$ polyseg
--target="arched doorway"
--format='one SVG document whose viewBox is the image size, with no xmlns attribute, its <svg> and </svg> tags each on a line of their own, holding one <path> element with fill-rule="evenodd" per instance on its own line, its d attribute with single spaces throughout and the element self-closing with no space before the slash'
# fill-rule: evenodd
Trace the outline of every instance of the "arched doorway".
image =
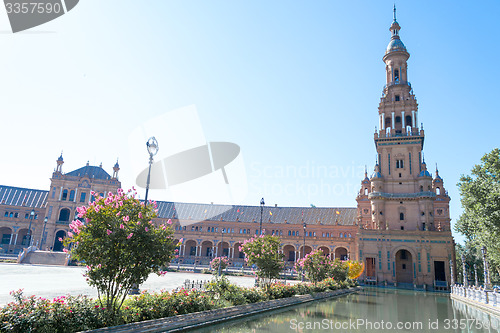
<svg viewBox="0 0 500 333">
<path fill-rule="evenodd" d="M 305 257 L 305 256 L 306 255 L 312 252 L 312 248 L 310 246 L 306 245 L 305 248 L 305 254 L 304 253 L 304 246 L 301 246 L 299 252 L 299 258 L 297 259 L 301 259 Z"/>
<path fill-rule="evenodd" d="M 0 243 L 2 247 L 7 246 L 9 245 L 11 241 L 12 235 L 11 229 L 7 227 L 4 227 L 0 228 Z"/>
<path fill-rule="evenodd" d="M 412 255 L 408 250 L 402 249 L 397 251 L 395 257 L 396 282 L 401 283 L 413 283 L 413 268 Z"/>
<path fill-rule="evenodd" d="M 348 252 L 346 248 L 342 247 L 337 247 L 339 248 L 336 248 L 334 253 L 335 255 L 335 259 L 338 259 L 343 261 L 348 260 Z"/>
<path fill-rule="evenodd" d="M 223 256 L 224 257 L 228 257 L 229 255 L 229 245 L 228 243 L 224 241 L 225 242 L 219 242 L 217 246 L 217 256 L 219 257 Z"/>
<path fill-rule="evenodd" d="M 283 248 L 284 260 L 286 261 L 293 262 L 295 261 L 296 251 L 294 246 L 292 245 L 287 245 Z"/>
<path fill-rule="evenodd" d="M 17 240 L 16 245 L 28 246 L 29 241 L 28 240 L 28 229 L 20 229 L 18 232 Z"/>
<path fill-rule="evenodd" d="M 202 249 L 201 250 L 201 256 L 210 257 L 211 257 L 214 255 L 213 250 L 213 243 L 210 241 L 203 241 L 201 245 Z"/>
<path fill-rule="evenodd" d="M 239 249 L 242 244 L 240 243 L 235 243 L 234 248 L 234 253 L 233 257 L 237 259 L 239 258 L 242 259 L 244 258 L 244 253 L 239 251 Z"/>
<path fill-rule="evenodd" d="M 63 230 L 61 230 L 56 233 L 53 249 L 53 251 L 59 251 L 59 252 L 63 250 L 63 244 L 61 240 L 59 239 L 64 239 L 66 236 L 66 232 Z"/>
<path fill-rule="evenodd" d="M 330 250 L 329 248 L 325 246 L 323 246 L 319 247 L 319 250 L 322 251 L 325 256 L 328 256 L 330 254 Z"/>
<path fill-rule="evenodd" d="M 187 240 L 185 243 L 185 247 L 184 249 L 185 253 L 183 253 L 183 256 L 196 256 L 197 252 L 196 241 L 192 240 Z"/>
</svg>

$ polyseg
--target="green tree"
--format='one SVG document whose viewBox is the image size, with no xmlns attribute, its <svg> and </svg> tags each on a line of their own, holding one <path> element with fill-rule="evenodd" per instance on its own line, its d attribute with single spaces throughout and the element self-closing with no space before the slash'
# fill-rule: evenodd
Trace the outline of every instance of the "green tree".
<svg viewBox="0 0 500 333">
<path fill-rule="evenodd" d="M 280 248 L 280 241 L 279 237 L 270 235 L 260 235 L 244 241 L 244 243 L 240 246 L 239 250 L 245 253 L 245 261 L 250 265 L 254 264 L 258 267 L 258 271 L 256 273 L 259 278 L 263 280 L 266 291 L 274 279 L 278 278 L 284 266 L 283 257 L 284 259 L 284 254 L 279 252 Z"/>
<path fill-rule="evenodd" d="M 464 245 L 458 244 L 455 246 L 456 252 L 456 261 L 457 271 L 455 274 L 455 281 L 463 284 L 463 274 L 462 253 L 464 256 L 466 265 L 467 273 L 467 278 L 470 284 L 475 284 L 474 265 L 476 265 L 478 276 L 478 280 L 481 285 L 484 281 L 483 278 L 483 263 L 482 254 L 479 247 L 472 241 L 466 241 Z"/>
<path fill-rule="evenodd" d="M 146 280 L 151 273 L 161 274 L 161 268 L 169 263 L 176 253 L 172 228 L 168 225 L 155 226 L 151 220 L 156 216 L 155 203 L 146 204 L 140 202 L 130 190 L 126 194 L 120 188 L 116 195 L 109 193 L 107 197 L 102 197 L 93 192 L 91 194 L 97 197 L 88 206 L 78 207 L 78 219 L 69 224 L 72 231 L 65 240 L 65 245 L 71 248 L 71 254 L 76 259 L 85 262 L 87 266 L 86 277 L 89 284 L 97 288 L 99 303 L 109 311 L 111 324 L 131 288 L 135 285 L 139 286 Z"/>
<path fill-rule="evenodd" d="M 471 171 L 471 175 L 462 175 L 458 184 L 463 212 L 455 226 L 456 231 L 465 235 L 468 241 L 472 242 L 478 247 L 485 246 L 488 251 L 488 258 L 491 268 L 500 273 L 500 242 L 498 242 L 500 235 L 500 149 L 496 148 L 484 155 L 481 160 L 481 164 L 475 165 Z"/>
</svg>

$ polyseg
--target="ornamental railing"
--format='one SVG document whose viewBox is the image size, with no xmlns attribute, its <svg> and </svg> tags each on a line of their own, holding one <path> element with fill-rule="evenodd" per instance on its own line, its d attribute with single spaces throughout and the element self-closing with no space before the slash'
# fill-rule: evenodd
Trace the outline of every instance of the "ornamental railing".
<svg viewBox="0 0 500 333">
<path fill-rule="evenodd" d="M 410 193 L 395 193 L 375 192 L 369 193 L 368 196 L 369 199 L 378 198 L 398 199 L 407 198 L 431 198 L 436 197 L 435 193 L 431 191 L 422 191 L 424 192 Z"/>
<path fill-rule="evenodd" d="M 384 86 L 384 90 L 388 88 L 389 87 L 396 85 L 408 85 L 411 89 L 411 83 L 408 81 L 396 80 L 398 81 L 392 81 L 385 85 Z"/>
<path fill-rule="evenodd" d="M 477 302 L 487 304 L 491 306 L 500 308 L 500 293 L 497 287 L 492 290 L 488 290 L 483 287 L 478 287 L 472 286 L 466 287 L 457 284 L 451 287 L 451 293 L 458 296 Z"/>
</svg>

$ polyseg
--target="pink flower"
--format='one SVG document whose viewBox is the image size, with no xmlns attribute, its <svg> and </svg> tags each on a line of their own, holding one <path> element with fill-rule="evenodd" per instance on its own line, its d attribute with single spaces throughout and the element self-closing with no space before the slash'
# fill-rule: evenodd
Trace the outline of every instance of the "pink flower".
<svg viewBox="0 0 500 333">
<path fill-rule="evenodd" d="M 112 232 L 112 231 L 108 229 L 106 230 L 108 237 Z"/>
<path fill-rule="evenodd" d="M 125 222 L 129 221 L 129 216 L 128 215 L 123 217 L 123 221 Z"/>
<path fill-rule="evenodd" d="M 122 223 L 120 226 L 120 229 L 125 229 L 125 227 Z"/>
<path fill-rule="evenodd" d="M 141 220 L 143 218 L 142 213 L 143 212 L 139 212 L 138 216 Z"/>
<path fill-rule="evenodd" d="M 137 221 L 137 225 L 141 225 L 141 224 L 140 220 L 138 223 Z"/>
<path fill-rule="evenodd" d="M 68 236 L 71 237 L 75 236 L 74 235 L 72 232 L 68 232 Z"/>
<path fill-rule="evenodd" d="M 62 242 L 63 240 L 60 236 L 58 239 L 59 242 Z"/>
<path fill-rule="evenodd" d="M 127 237 L 127 239 L 130 239 L 133 235 L 133 233 L 130 233 Z"/>
<path fill-rule="evenodd" d="M 145 231 L 148 232 L 149 230 L 149 228 L 147 227 L 145 227 Z"/>
<path fill-rule="evenodd" d="M 119 210 L 116 214 L 117 217 L 119 217 L 121 213 Z"/>
<path fill-rule="evenodd" d="M 63 251 L 64 253 L 68 253 L 69 252 L 68 249 L 64 248 Z"/>
<path fill-rule="evenodd" d="M 167 222 L 167 224 L 170 224 L 168 225 L 172 224 L 172 222 L 170 218 Z"/>
</svg>

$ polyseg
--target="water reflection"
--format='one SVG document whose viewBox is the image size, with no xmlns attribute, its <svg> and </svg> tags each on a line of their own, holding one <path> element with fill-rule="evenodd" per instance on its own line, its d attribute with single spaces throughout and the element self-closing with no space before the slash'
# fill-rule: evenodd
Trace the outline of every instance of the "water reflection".
<svg viewBox="0 0 500 333">
<path fill-rule="evenodd" d="M 301 306 L 297 306 L 275 311 L 271 313 L 249 317 L 196 330 L 193 332 L 334 332 L 465 332 L 469 333 L 484 332 L 500 332 L 500 319 L 484 313 L 457 301 L 451 300 L 447 294 L 429 293 L 405 290 L 389 290 L 369 288 L 357 293 L 331 300 L 316 302 Z"/>
</svg>

